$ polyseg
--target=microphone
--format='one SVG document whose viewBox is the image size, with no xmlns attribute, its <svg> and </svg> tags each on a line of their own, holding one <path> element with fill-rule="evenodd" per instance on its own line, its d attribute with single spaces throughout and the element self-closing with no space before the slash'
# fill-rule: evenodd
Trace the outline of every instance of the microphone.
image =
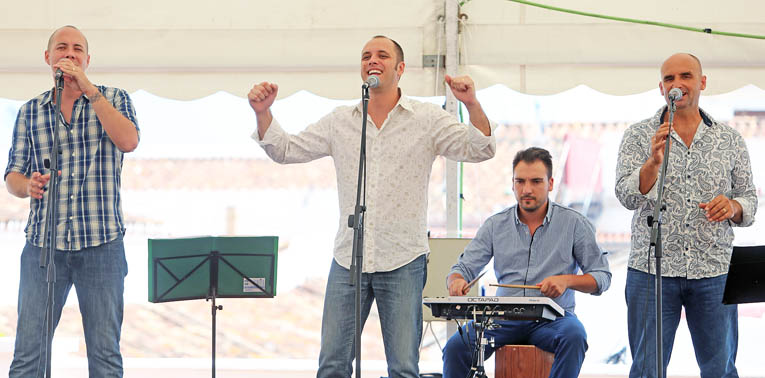
<svg viewBox="0 0 765 378">
<path fill-rule="evenodd" d="M 673 88 L 673 89 L 669 91 L 668 98 L 673 102 L 680 100 L 683 96 L 682 91 L 678 88 Z"/>
<path fill-rule="evenodd" d="M 375 75 L 370 75 L 363 84 L 362 87 L 363 89 L 374 88 L 378 87 L 379 85 L 379 78 Z"/>
<path fill-rule="evenodd" d="M 55 75 L 55 79 L 58 80 L 60 80 L 61 79 L 63 75 L 63 72 L 59 67 L 56 71 Z"/>
</svg>

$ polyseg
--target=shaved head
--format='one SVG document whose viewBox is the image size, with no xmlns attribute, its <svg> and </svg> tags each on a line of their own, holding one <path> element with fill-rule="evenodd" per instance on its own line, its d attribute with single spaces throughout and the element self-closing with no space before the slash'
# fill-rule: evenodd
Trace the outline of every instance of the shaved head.
<svg viewBox="0 0 765 378">
<path fill-rule="evenodd" d="M 671 56 L 664 61 L 661 68 L 662 73 L 663 73 L 666 65 L 671 61 L 684 60 L 688 60 L 692 61 L 698 70 L 698 74 L 701 75 L 703 74 L 702 70 L 702 66 L 700 61 L 695 55 L 688 53 L 676 53 Z"/>
<path fill-rule="evenodd" d="M 71 29 L 75 30 L 80 33 L 85 41 L 85 51 L 87 54 L 88 50 L 88 44 L 87 39 L 81 31 L 76 27 L 72 25 L 66 25 L 57 29 L 50 35 L 47 47 L 47 50 L 50 51 L 52 45 L 55 39 L 55 37 L 61 30 L 66 29 Z"/>
</svg>

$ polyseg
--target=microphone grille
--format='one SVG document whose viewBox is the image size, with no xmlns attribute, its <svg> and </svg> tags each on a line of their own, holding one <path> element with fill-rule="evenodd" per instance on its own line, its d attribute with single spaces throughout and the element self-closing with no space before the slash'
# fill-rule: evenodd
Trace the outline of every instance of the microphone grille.
<svg viewBox="0 0 765 378">
<path fill-rule="evenodd" d="M 367 77 L 366 83 L 367 83 L 369 88 L 375 88 L 379 86 L 379 78 L 375 75 L 371 75 Z"/>
</svg>

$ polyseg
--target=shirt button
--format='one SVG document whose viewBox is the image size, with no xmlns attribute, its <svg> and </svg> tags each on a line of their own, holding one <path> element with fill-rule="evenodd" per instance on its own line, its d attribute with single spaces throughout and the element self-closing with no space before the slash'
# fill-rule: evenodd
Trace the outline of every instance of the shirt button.
<svg viewBox="0 0 765 378">
<path fill-rule="evenodd" d="M 690 226 L 687 222 L 685 226 L 688 227 Z"/>
<path fill-rule="evenodd" d="M 73 174 L 72 172 L 71 177 L 74 177 L 74 173 Z"/>
<path fill-rule="evenodd" d="M 690 178 L 692 176 L 688 175 L 687 174 L 687 178 Z"/>
<path fill-rule="evenodd" d="M 71 216 L 68 218 L 71 220 L 74 218 Z"/>
<path fill-rule="evenodd" d="M 687 199 L 687 202 L 690 203 L 690 199 Z"/>
</svg>

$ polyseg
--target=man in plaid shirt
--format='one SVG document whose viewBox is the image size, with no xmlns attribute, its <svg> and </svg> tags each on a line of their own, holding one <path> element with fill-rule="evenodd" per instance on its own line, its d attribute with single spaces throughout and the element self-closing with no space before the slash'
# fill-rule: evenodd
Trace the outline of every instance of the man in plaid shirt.
<svg viewBox="0 0 765 378">
<path fill-rule="evenodd" d="M 45 314 L 47 299 L 46 269 L 40 269 L 40 250 L 48 243 L 45 226 L 48 198 L 47 185 L 51 174 L 45 171 L 44 162 L 50 159 L 56 117 L 60 117 L 59 180 L 57 203 L 55 254 L 56 274 L 53 316 L 56 325 L 71 287 L 75 287 L 81 312 L 86 344 L 90 377 L 122 377 L 123 371 L 119 344 L 123 312 L 124 277 L 128 273 L 122 238 L 125 230 L 121 206 L 120 185 L 123 154 L 134 150 L 138 146 L 139 132 L 131 100 L 124 90 L 92 84 L 85 74 L 90 59 L 86 37 L 75 27 L 66 25 L 52 33 L 43 57 L 54 75 L 58 69 L 63 72 L 64 88 L 60 94 L 51 89 L 23 104 L 18 114 L 4 177 L 10 193 L 21 198 L 30 197 L 30 213 L 26 231 L 27 241 L 21 256 L 17 330 L 14 355 L 8 377 L 43 377 L 45 370 Z M 56 103 L 61 100 L 61 114 L 55 114 Z"/>
</svg>

